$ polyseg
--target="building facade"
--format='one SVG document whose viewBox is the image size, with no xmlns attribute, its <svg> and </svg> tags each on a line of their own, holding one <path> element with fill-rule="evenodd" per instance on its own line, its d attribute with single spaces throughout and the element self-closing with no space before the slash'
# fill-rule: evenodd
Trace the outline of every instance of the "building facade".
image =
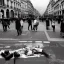
<svg viewBox="0 0 64 64">
<path fill-rule="evenodd" d="M 17 17 L 26 16 L 29 14 L 33 14 L 33 6 L 31 2 L 29 1 L 31 0 L 0 0 L 0 12 L 2 12 L 2 18 L 13 18 L 17 16 Z"/>
<path fill-rule="evenodd" d="M 34 10 L 34 8 L 30 0 L 21 0 L 22 2 L 21 9 L 21 13 L 22 17 L 26 18 L 30 16 L 33 16 Z"/>
<path fill-rule="evenodd" d="M 44 14 L 47 14 L 47 15 L 53 14 L 53 16 L 57 16 L 57 17 L 60 16 L 61 17 L 61 16 L 64 16 L 64 0 L 57 0 L 54 2 L 54 4 L 52 4 L 53 3 L 53 0 L 50 0 L 49 4 L 48 4 L 47 8 Z M 52 4 L 52 5 L 51 5 Z"/>
<path fill-rule="evenodd" d="M 50 0 L 50 1 L 44 14 L 47 15 L 52 15 L 53 13 L 53 6 L 55 2 L 54 0 Z"/>
<path fill-rule="evenodd" d="M 54 11 L 54 15 L 59 16 L 63 16 L 64 14 L 64 0 L 57 0 L 55 4 L 53 5 Z"/>
<path fill-rule="evenodd" d="M 2 17 L 7 18 L 12 18 L 16 16 L 18 16 L 19 18 L 21 11 L 21 0 L 4 0 L 0 0 L 1 1 L 0 4 L 1 2 L 0 6 L 0 13 L 1 11 L 3 15 L 2 16 Z M 3 4 L 2 2 L 3 1 Z"/>
<path fill-rule="evenodd" d="M 54 13 L 53 14 L 57 16 L 59 15 L 63 15 L 62 14 L 61 8 L 62 10 L 61 4 L 61 0 L 60 0 L 56 1 L 57 2 L 53 5 L 54 11 Z"/>
</svg>

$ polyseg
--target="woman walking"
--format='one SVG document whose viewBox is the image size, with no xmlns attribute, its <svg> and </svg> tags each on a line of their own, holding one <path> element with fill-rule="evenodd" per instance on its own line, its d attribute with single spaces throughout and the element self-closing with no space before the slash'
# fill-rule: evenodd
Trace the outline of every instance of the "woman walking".
<svg viewBox="0 0 64 64">
<path fill-rule="evenodd" d="M 17 32 L 17 36 L 21 35 L 21 28 L 20 19 L 18 18 L 16 18 L 15 25 Z"/>
<path fill-rule="evenodd" d="M 52 18 L 52 24 L 53 32 L 55 32 L 55 22 Z"/>
</svg>

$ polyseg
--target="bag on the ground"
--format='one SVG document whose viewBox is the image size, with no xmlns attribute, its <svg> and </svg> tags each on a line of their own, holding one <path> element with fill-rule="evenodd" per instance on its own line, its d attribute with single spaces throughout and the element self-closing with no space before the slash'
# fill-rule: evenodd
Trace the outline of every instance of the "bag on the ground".
<svg viewBox="0 0 64 64">
<path fill-rule="evenodd" d="M 14 57 L 16 58 L 20 57 L 20 54 L 18 52 L 14 52 Z"/>
<path fill-rule="evenodd" d="M 5 60 L 10 60 L 13 56 L 13 54 L 10 54 L 9 51 L 4 51 L 4 54 L 2 51 L 1 55 L 4 59 L 5 57 Z"/>
</svg>

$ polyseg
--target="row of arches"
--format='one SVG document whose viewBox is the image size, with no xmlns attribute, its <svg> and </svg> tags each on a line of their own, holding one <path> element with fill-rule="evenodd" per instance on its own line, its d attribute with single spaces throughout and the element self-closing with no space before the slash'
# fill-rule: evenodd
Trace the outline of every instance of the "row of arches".
<svg viewBox="0 0 64 64">
<path fill-rule="evenodd" d="M 10 18 L 14 18 L 14 11 L 12 9 L 9 13 L 9 9 L 7 9 L 6 12 L 6 17 L 8 18 L 12 17 Z"/>
<path fill-rule="evenodd" d="M 9 17 L 14 18 L 14 11 L 12 9 L 9 13 L 9 9 L 7 9 L 6 12 L 6 18 L 11 18 Z M 5 13 L 3 9 L 1 9 L 2 14 L 2 18 L 4 18 L 4 13 Z"/>
</svg>

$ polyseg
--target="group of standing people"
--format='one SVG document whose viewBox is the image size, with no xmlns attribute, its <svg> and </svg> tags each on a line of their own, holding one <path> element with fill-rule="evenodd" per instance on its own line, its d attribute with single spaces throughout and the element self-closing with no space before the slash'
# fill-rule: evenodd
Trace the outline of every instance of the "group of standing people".
<svg viewBox="0 0 64 64">
<path fill-rule="evenodd" d="M 53 29 L 53 32 L 55 32 L 55 19 L 51 19 L 51 20 L 48 18 L 46 20 L 46 29 L 49 30 L 50 22 L 51 21 L 51 25 Z"/>
<path fill-rule="evenodd" d="M 29 31 L 31 26 L 31 30 L 37 31 L 39 23 L 38 19 L 31 20 L 33 19 L 29 18 L 26 20 L 28 23 L 28 29 Z M 22 34 L 23 27 L 24 23 L 23 19 L 21 19 L 17 18 L 15 21 L 15 25 L 17 32 L 18 36 Z M 33 26 L 33 27 L 32 28 L 32 26 Z"/>
<path fill-rule="evenodd" d="M 2 19 L 1 22 L 2 20 L 1 24 L 2 22 L 3 31 L 6 32 L 8 27 L 10 30 L 10 26 L 9 26 L 13 20 L 15 22 L 15 28 L 17 32 L 17 34 L 18 36 L 22 34 L 23 27 L 24 23 L 24 19 L 22 18 L 15 18 L 12 20 L 10 19 Z M 39 23 L 39 21 L 36 17 L 36 19 L 27 18 L 26 20 L 28 24 L 28 29 L 29 31 L 31 26 L 31 30 L 37 31 Z"/>
<path fill-rule="evenodd" d="M 2 21 L 1 24 L 2 22 L 3 31 L 6 32 L 8 27 L 10 30 L 9 24 L 10 26 L 10 19 L 4 19 L 6 18 L 0 20 Z"/>
<path fill-rule="evenodd" d="M 56 22 L 59 21 L 54 19 L 56 18 L 53 18 L 50 20 L 49 18 L 46 18 L 46 29 L 49 30 L 50 22 L 51 21 L 51 27 L 52 27 L 54 33 L 55 31 Z M 59 23 L 60 21 L 60 36 L 63 36 L 64 38 L 64 18 L 60 18 Z"/>
<path fill-rule="evenodd" d="M 39 20 L 38 19 L 34 19 L 34 20 L 29 19 L 27 20 L 28 24 L 28 31 L 31 26 L 31 30 L 37 31 L 39 23 Z M 33 26 L 33 27 L 32 28 L 32 26 Z"/>
</svg>

